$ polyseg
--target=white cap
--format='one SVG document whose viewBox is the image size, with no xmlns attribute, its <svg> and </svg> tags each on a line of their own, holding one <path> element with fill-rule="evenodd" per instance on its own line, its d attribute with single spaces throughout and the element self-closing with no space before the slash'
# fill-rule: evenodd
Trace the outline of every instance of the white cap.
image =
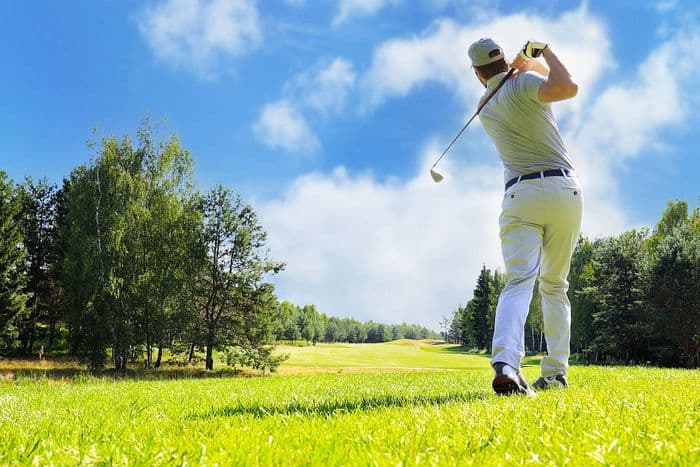
<svg viewBox="0 0 700 467">
<path fill-rule="evenodd" d="M 476 67 L 486 65 L 494 62 L 505 57 L 502 49 L 492 38 L 482 38 L 472 44 L 468 50 L 468 56 L 470 57 L 472 66 Z"/>
</svg>

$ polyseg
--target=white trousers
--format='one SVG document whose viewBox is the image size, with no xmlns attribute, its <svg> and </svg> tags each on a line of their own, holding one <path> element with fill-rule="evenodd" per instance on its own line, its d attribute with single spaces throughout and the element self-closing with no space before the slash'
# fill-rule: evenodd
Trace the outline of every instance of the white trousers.
<svg viewBox="0 0 700 467">
<path fill-rule="evenodd" d="M 543 323 L 548 352 L 541 362 L 542 377 L 567 371 L 570 348 L 571 305 L 567 296 L 568 286 L 567 276 L 569 272 L 572 254 L 579 237 L 583 210 L 583 196 L 578 179 L 574 177 L 557 176 L 519 182 L 509 188 L 504 195 L 500 220 L 500 235 L 503 257 L 506 269 L 506 283 L 498 301 L 492 347 L 492 363 L 503 362 L 519 370 L 524 353 L 524 328 L 536 279 L 539 273 L 539 289 L 542 299 Z"/>
</svg>

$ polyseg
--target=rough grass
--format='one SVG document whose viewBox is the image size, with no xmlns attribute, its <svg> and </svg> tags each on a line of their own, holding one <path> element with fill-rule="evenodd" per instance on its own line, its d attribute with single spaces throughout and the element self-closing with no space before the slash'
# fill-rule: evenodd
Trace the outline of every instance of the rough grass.
<svg viewBox="0 0 700 467">
<path fill-rule="evenodd" d="M 610 367 L 572 367 L 570 389 L 541 393 L 537 399 L 494 396 L 490 390 L 491 371 L 487 368 L 409 371 L 375 370 L 369 373 L 300 375 L 251 378 L 186 379 L 177 381 L 141 381 L 88 378 L 55 381 L 47 378 L 11 380 L 0 384 L 0 464 L 74 465 L 100 463 L 153 465 L 172 464 L 242 465 L 504 465 L 529 463 L 583 465 L 700 464 L 700 371 Z M 532 380 L 537 376 L 537 367 L 527 367 L 524 374 Z M 376 345 L 376 352 L 385 353 L 391 346 Z M 417 346 L 394 346 L 408 350 Z"/>
</svg>

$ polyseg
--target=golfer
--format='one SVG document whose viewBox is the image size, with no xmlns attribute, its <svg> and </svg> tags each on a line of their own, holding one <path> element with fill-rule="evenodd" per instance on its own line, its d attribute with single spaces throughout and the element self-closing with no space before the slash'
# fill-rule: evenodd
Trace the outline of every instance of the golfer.
<svg viewBox="0 0 700 467">
<path fill-rule="evenodd" d="M 492 347 L 492 365 L 496 373 L 492 386 L 497 394 L 534 394 L 519 369 L 524 354 L 524 328 L 536 279 L 539 278 L 547 352 L 541 363 L 541 376 L 532 384 L 535 389 L 567 386 L 571 312 L 567 292 L 571 255 L 579 237 L 583 208 L 582 189 L 552 113 L 550 103 L 571 98 L 577 94 L 578 86 L 548 44 L 528 41 L 511 66 L 517 70 L 483 108 L 479 116 L 485 130 L 495 145 L 505 169 L 505 191 L 499 223 L 502 252 L 506 270 L 506 283 L 498 301 Z M 476 76 L 487 89 L 486 96 L 502 81 L 509 69 L 502 48 L 489 37 L 471 44 L 468 53 Z"/>
</svg>

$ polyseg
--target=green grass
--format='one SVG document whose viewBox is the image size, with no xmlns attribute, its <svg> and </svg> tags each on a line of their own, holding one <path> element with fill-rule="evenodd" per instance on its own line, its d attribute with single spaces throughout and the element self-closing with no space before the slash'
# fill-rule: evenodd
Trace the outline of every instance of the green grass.
<svg viewBox="0 0 700 467">
<path fill-rule="evenodd" d="M 490 369 L 490 356 L 468 352 L 464 348 L 454 344 L 441 344 L 433 341 L 401 340 L 379 344 L 318 344 L 314 346 L 278 346 L 279 352 L 288 354 L 290 358 L 280 367 L 280 374 L 302 374 L 312 372 L 330 371 L 347 372 L 389 370 L 453 369 Z M 541 357 L 534 356 L 524 359 L 523 365 L 537 365 Z"/>
<path fill-rule="evenodd" d="M 391 369 L 482 369 L 489 368 L 489 359 L 486 355 L 468 354 L 456 345 L 435 344 L 430 341 L 402 340 L 379 344 L 318 344 L 314 346 L 278 346 L 279 352 L 290 354 L 290 359 L 285 361 L 281 369 L 281 373 L 303 373 L 305 369 L 317 370 L 321 369 L 364 370 Z"/>
<path fill-rule="evenodd" d="M 700 371 L 610 367 L 572 367 L 570 389 L 541 393 L 537 399 L 494 396 L 490 389 L 491 371 L 481 364 L 488 358 L 422 345 L 377 345 L 369 347 L 320 346 L 314 354 L 303 354 L 317 365 L 329 364 L 335 347 L 340 356 L 333 369 L 348 361 L 355 369 L 372 368 L 372 372 L 300 374 L 257 378 L 188 379 L 171 381 L 134 381 L 84 377 L 76 380 L 22 379 L 0 383 L 0 464 L 70 465 L 100 463 L 155 465 L 163 464 L 276 465 L 501 465 L 530 463 L 588 465 L 700 464 Z M 431 361 L 445 369 L 411 371 L 377 370 L 383 361 L 400 368 L 422 368 Z M 537 376 L 537 367 L 527 367 L 524 372 L 530 380 Z M 299 353 L 286 363 L 303 364 L 306 360 Z M 452 358 L 463 358 L 469 363 L 455 367 Z M 354 349 L 359 360 L 353 361 L 349 355 Z M 407 353 L 402 359 L 399 352 L 402 347 Z"/>
</svg>

